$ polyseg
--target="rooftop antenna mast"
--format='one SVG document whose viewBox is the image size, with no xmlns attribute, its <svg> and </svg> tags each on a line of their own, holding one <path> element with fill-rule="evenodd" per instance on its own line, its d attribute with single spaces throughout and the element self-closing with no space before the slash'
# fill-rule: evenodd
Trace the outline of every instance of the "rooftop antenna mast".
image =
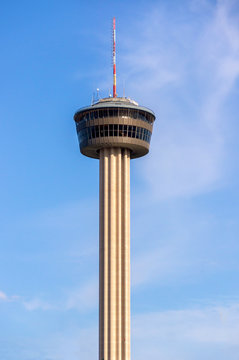
<svg viewBox="0 0 239 360">
<path fill-rule="evenodd" d="M 115 17 L 113 17 L 113 98 L 117 97 L 116 90 L 116 32 L 115 21 Z"/>
</svg>

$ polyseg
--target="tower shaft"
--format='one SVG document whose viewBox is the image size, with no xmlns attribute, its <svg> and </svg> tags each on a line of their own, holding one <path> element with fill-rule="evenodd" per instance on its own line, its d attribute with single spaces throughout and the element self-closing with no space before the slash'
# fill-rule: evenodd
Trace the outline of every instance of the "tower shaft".
<svg viewBox="0 0 239 360">
<path fill-rule="evenodd" d="M 100 215 L 100 255 L 99 264 L 100 268 L 99 275 L 100 288 L 99 297 L 99 360 L 130 360 L 130 151 L 125 148 L 115 148 L 104 148 L 100 150 L 100 207 L 99 211 Z"/>
</svg>

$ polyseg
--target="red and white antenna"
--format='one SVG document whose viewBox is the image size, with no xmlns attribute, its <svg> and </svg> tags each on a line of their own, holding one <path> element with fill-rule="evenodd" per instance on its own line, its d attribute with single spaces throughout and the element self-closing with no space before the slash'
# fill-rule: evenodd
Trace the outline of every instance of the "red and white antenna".
<svg viewBox="0 0 239 360">
<path fill-rule="evenodd" d="M 115 20 L 115 16 L 113 19 L 113 96 L 114 98 L 117 97 L 116 90 L 116 33 Z"/>
</svg>

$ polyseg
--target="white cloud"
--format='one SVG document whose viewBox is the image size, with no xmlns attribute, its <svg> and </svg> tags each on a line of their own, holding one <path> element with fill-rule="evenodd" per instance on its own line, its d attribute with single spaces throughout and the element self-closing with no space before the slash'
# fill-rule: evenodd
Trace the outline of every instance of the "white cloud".
<svg viewBox="0 0 239 360">
<path fill-rule="evenodd" d="M 214 305 L 203 307 L 198 307 L 167 311 L 162 311 L 139 314 L 132 315 L 132 358 L 143 360 L 149 357 L 153 360 L 163 359 L 166 360 L 172 360 L 176 358 L 182 360 L 198 360 L 202 359 L 234 360 L 238 360 L 239 342 L 238 334 L 239 332 L 239 303 L 234 304 Z M 51 360 L 76 360 L 80 358 L 87 360 L 97 356 L 98 344 L 98 330 L 97 326 L 91 327 L 87 326 L 83 326 L 79 323 L 78 327 L 72 326 L 64 330 L 64 332 L 59 331 L 40 338 L 35 338 L 27 339 L 24 348 L 19 349 L 19 357 L 30 359 L 34 353 L 34 358 L 43 358 Z"/>
<path fill-rule="evenodd" d="M 154 131 L 151 149 L 151 155 L 144 161 L 145 167 L 139 165 L 143 175 L 151 186 L 152 195 L 161 198 L 179 197 L 191 196 L 210 191 L 223 185 L 228 161 L 227 140 L 224 129 L 225 123 L 230 130 L 230 120 L 227 115 L 227 110 L 224 105 L 239 76 L 239 25 L 233 10 L 233 2 L 219 1 L 215 7 L 208 7 L 205 17 L 205 3 L 202 4 L 204 15 L 200 14 L 199 20 L 195 22 L 195 15 L 185 23 L 185 18 L 177 14 L 177 26 L 172 26 L 162 6 L 156 6 L 146 20 L 150 27 L 140 23 L 137 36 L 137 43 L 132 46 L 133 40 L 128 39 L 125 63 L 126 68 L 131 67 L 128 73 L 129 83 L 129 92 L 147 105 L 153 108 L 158 116 Z M 200 11 L 199 2 L 194 2 L 194 11 Z M 176 14 L 171 14 L 173 20 Z M 137 77 L 138 81 L 133 81 Z"/>
<path fill-rule="evenodd" d="M 38 298 L 29 299 L 27 300 L 20 296 L 16 295 L 8 295 L 5 293 L 1 291 L 0 292 L 0 302 L 15 302 L 18 304 L 22 305 L 25 309 L 29 311 L 38 310 L 48 310 L 56 308 L 56 306 L 54 306 L 51 304 Z"/>
<path fill-rule="evenodd" d="M 98 340 L 97 331 L 97 327 L 82 327 L 79 325 L 78 327 L 64 328 L 64 331 L 48 332 L 47 333 L 48 327 L 45 328 L 41 336 L 24 337 L 21 333 L 21 335 L 14 344 L 14 337 L 8 342 L 1 342 L 0 355 L 2 355 L 1 359 L 8 360 L 8 359 L 41 360 L 76 360 L 80 359 L 89 360 L 97 357 Z M 33 331 L 35 334 L 35 329 Z"/>
<path fill-rule="evenodd" d="M 7 295 L 3 292 L 1 290 L 0 292 L 0 300 L 5 301 L 9 300 L 8 299 Z"/>
<path fill-rule="evenodd" d="M 51 310 L 58 311 L 64 311 L 74 309 L 85 313 L 97 309 L 98 305 L 98 288 L 99 286 L 97 277 L 82 284 L 76 289 L 71 290 L 67 292 L 64 298 L 58 298 L 57 301 L 53 300 L 52 301 L 44 300 L 39 297 L 27 298 L 14 295 L 15 296 L 9 296 L 0 290 L 0 302 L 12 302 L 14 301 L 21 305 L 28 311 L 36 311 L 40 310 L 47 311 Z"/>
<path fill-rule="evenodd" d="M 49 303 L 38 298 L 35 298 L 27 301 L 23 301 L 23 306 L 24 306 L 26 310 L 30 311 L 39 310 L 49 310 L 54 309 L 54 306 L 53 306 Z"/>
<path fill-rule="evenodd" d="M 19 296 L 14 295 L 10 296 L 5 293 L 2 291 L 0 291 L 0 303 L 1 301 L 4 302 L 11 302 L 15 301 L 19 299 Z"/>
<path fill-rule="evenodd" d="M 224 306 L 213 306 L 205 308 L 179 310 L 173 311 L 165 311 L 132 316 L 132 325 L 133 357 L 142 360 L 149 355 L 152 360 L 162 358 L 165 360 L 178 359 L 182 359 L 187 360 L 192 358 L 196 360 L 202 358 L 206 359 L 213 358 L 218 353 L 217 359 L 237 359 L 236 355 L 239 349 L 239 340 L 238 336 L 239 330 L 239 304 Z M 234 356 L 230 357 L 231 353 L 232 348 Z"/>
</svg>

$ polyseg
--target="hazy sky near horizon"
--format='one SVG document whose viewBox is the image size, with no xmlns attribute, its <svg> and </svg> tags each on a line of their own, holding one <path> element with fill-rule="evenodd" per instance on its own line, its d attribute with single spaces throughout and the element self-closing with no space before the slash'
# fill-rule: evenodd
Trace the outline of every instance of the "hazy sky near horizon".
<svg viewBox="0 0 239 360">
<path fill-rule="evenodd" d="M 13 1 L 1 3 L 0 40 L 1 49 L 0 66 L 1 81 L 0 94 L 0 192 L 1 196 L 0 219 L 0 360 L 90 360 L 98 357 L 98 162 L 82 156 L 79 151 L 73 116 L 76 109 L 90 104 L 94 92 L 99 88 L 101 97 L 107 97 L 112 87 L 112 17 L 116 15 L 117 37 L 117 91 L 119 96 L 126 95 L 154 111 L 157 117 L 152 138 L 150 154 L 142 159 L 131 161 L 131 193 L 132 359 L 176 360 L 238 360 L 239 348 L 239 145 L 239 4 L 237 0 L 189 0 L 75 1 Z"/>
</svg>

